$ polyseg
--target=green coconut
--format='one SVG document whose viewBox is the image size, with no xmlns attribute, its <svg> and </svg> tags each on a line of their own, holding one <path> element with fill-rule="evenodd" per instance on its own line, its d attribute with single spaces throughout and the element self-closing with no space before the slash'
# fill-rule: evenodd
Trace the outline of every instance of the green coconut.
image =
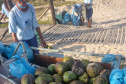
<svg viewBox="0 0 126 84">
<path fill-rule="evenodd" d="M 103 69 L 102 65 L 97 63 L 89 63 L 87 67 L 87 72 L 89 76 L 94 78 L 95 77 L 99 75 L 100 75 L 100 73 Z"/>
<path fill-rule="evenodd" d="M 54 82 L 58 82 L 63 83 L 63 81 L 62 77 L 58 74 L 54 74 L 53 76 Z"/>
<path fill-rule="evenodd" d="M 35 77 L 37 77 L 42 74 L 48 74 L 50 72 L 44 67 L 38 67 L 37 69 L 36 67 L 35 73 Z"/>
<path fill-rule="evenodd" d="M 81 82 L 85 83 L 88 83 L 89 81 L 89 77 L 87 73 L 85 71 L 84 74 L 78 77 L 80 78 L 78 78 Z"/>
<path fill-rule="evenodd" d="M 47 67 L 47 71 L 48 70 L 51 75 L 52 73 L 52 75 L 57 73 L 55 69 L 55 64 L 51 64 Z"/>
<path fill-rule="evenodd" d="M 36 78 L 35 81 L 36 84 L 40 84 L 42 82 L 47 82 L 45 83 L 53 82 L 53 78 L 52 75 L 48 74 L 42 74 Z"/>
<path fill-rule="evenodd" d="M 73 65 L 75 61 L 73 57 L 69 56 L 65 56 L 63 59 L 63 63 L 64 61 L 67 65 L 68 63 L 69 70 L 73 69 L 72 68 L 72 64 Z"/>
<path fill-rule="evenodd" d="M 108 80 L 105 75 L 100 75 L 98 76 L 94 79 L 93 84 L 109 84 Z"/>
<path fill-rule="evenodd" d="M 60 75 L 63 75 L 64 73 L 64 72 L 68 71 L 68 65 L 66 63 L 62 62 L 58 62 L 55 64 L 55 68 L 56 72 Z"/>
<path fill-rule="evenodd" d="M 89 84 L 93 84 L 93 82 L 95 78 L 91 78 L 89 82 Z"/>
<path fill-rule="evenodd" d="M 77 77 L 75 73 L 71 71 L 68 71 L 63 74 L 63 79 L 65 83 L 70 83 L 72 81 L 77 79 Z"/>
<path fill-rule="evenodd" d="M 84 69 L 85 69 L 84 65 L 81 61 L 77 61 L 73 64 L 72 69 L 72 70 L 75 74 L 76 73 L 77 76 L 79 76 L 83 74 L 84 73 Z"/>
<path fill-rule="evenodd" d="M 85 72 L 87 68 L 87 66 L 90 62 L 91 63 L 89 60 L 83 59 L 80 61 L 84 64 L 85 68 Z"/>
<path fill-rule="evenodd" d="M 75 81 L 70 82 L 70 84 L 84 84 L 84 83 L 78 80 L 73 80 Z"/>
<path fill-rule="evenodd" d="M 105 75 L 109 81 L 109 76 L 111 72 L 111 70 L 107 69 L 103 69 L 105 70 L 101 71 L 100 75 Z"/>
<path fill-rule="evenodd" d="M 35 78 L 33 75 L 29 74 L 25 74 L 21 79 L 21 84 L 34 84 Z"/>
<path fill-rule="evenodd" d="M 51 82 L 51 83 L 48 84 L 61 84 L 63 83 L 55 82 Z"/>
</svg>

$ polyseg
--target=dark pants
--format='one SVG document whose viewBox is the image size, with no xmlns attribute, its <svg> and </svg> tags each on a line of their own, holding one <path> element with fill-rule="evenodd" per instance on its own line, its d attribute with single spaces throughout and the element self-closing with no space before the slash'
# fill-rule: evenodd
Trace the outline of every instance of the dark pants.
<svg viewBox="0 0 126 84">
<path fill-rule="evenodd" d="M 93 19 L 92 18 L 93 10 L 92 8 L 88 9 L 87 10 L 86 15 L 86 19 L 89 20 Z"/>
<path fill-rule="evenodd" d="M 28 44 L 28 46 L 33 47 L 38 47 L 38 42 L 37 41 L 36 34 L 34 37 L 28 40 L 19 40 L 25 42 Z M 33 54 L 39 54 L 39 51 L 37 50 L 33 50 Z"/>
</svg>

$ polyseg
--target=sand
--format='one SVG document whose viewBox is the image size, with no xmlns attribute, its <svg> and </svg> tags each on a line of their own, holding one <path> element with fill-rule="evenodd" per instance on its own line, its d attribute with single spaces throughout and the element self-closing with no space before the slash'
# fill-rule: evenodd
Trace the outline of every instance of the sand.
<svg viewBox="0 0 126 84">
<path fill-rule="evenodd" d="M 92 26 L 96 26 L 98 28 L 126 28 L 126 0 L 93 0 L 93 21 Z M 47 44 L 53 47 L 53 49 L 59 49 L 69 51 L 86 52 L 92 53 L 107 54 L 117 54 L 121 55 L 126 56 L 126 49 L 125 45 L 113 45 L 97 44 L 55 44 L 49 43 Z M 63 10 L 65 10 L 69 13 L 72 13 L 73 5 L 74 4 L 60 7 L 55 7 L 55 11 L 57 15 L 59 13 Z M 88 57 L 81 55 L 70 55 L 77 59 L 87 58 L 86 59 L 94 60 L 96 61 L 93 57 Z M 11 35 L 7 35 L 5 38 L 4 37 L 3 43 L 10 44 L 8 43 L 12 42 L 12 39 L 7 40 L 5 40 L 9 38 L 7 36 L 9 36 L 10 39 L 11 37 Z M 49 27 L 51 26 L 49 25 L 40 25 L 41 30 L 45 30 Z M 101 60 L 100 58 L 97 58 L 97 62 L 98 61 L 102 61 Z M 78 3 L 82 3 L 82 0 L 81 2 L 79 1 Z M 51 13 L 49 12 L 48 12 L 47 15 Z M 84 23 L 87 25 L 87 22 Z M 125 38 L 123 39 L 126 39 L 126 35 Z M 0 30 L 3 31 L 3 29 Z M 45 19 L 44 17 L 43 20 Z"/>
<path fill-rule="evenodd" d="M 122 28 L 122 27 L 126 28 L 126 0 L 93 0 L 93 21 L 92 26 L 97 26 L 99 28 L 103 27 L 104 28 L 113 28 L 117 27 L 118 28 Z M 50 44 L 52 43 L 48 44 L 54 48 L 54 49 L 58 49 L 70 51 L 85 52 L 93 53 L 106 54 L 114 54 L 118 55 L 117 54 L 121 55 L 126 56 L 126 49 L 125 45 L 113 45 L 97 44 L 70 44 L 72 45 L 68 44 Z M 59 7 L 56 8 L 56 12 L 57 14 L 61 12 L 62 10 L 66 10 L 70 13 L 72 13 L 72 6 L 74 5 L 70 5 L 66 6 L 63 6 L 59 11 Z M 73 55 L 74 58 L 79 59 L 86 58 L 85 56 L 81 55 Z M 91 57 L 87 59 L 94 60 L 92 59 L 96 60 L 95 59 Z M 101 59 L 98 59 L 98 61 L 101 61 Z M 87 25 L 87 22 L 84 23 Z M 125 38 L 123 39 L 126 39 L 126 35 Z M 77 2 L 80 3 L 82 2 Z"/>
</svg>

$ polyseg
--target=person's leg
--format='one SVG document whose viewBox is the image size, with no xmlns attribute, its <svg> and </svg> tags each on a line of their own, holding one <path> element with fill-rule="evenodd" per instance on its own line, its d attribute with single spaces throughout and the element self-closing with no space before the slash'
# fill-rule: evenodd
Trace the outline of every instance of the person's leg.
<svg viewBox="0 0 126 84">
<path fill-rule="evenodd" d="M 82 16 L 81 19 L 80 18 L 82 25 L 83 27 L 84 25 L 84 18 Z"/>
<path fill-rule="evenodd" d="M 89 21 L 89 26 L 87 27 L 91 28 L 92 20 L 92 19 L 87 21 Z"/>
<path fill-rule="evenodd" d="M 92 20 L 93 9 L 92 8 L 88 10 L 87 11 L 87 19 L 88 23 L 87 27 L 91 28 Z"/>
<path fill-rule="evenodd" d="M 89 27 L 90 23 L 89 25 L 89 19 L 88 21 L 87 19 L 88 23 L 87 27 Z"/>
</svg>

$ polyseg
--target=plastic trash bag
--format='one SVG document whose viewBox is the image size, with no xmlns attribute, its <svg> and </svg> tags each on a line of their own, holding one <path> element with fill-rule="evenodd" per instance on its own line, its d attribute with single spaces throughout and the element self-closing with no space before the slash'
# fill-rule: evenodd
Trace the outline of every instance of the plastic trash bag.
<svg viewBox="0 0 126 84">
<path fill-rule="evenodd" d="M 124 79 L 123 84 L 126 84 L 126 68 L 124 68 Z"/>
<path fill-rule="evenodd" d="M 81 22 L 80 19 L 76 19 L 78 20 L 73 20 L 72 22 L 74 26 L 81 26 Z"/>
<path fill-rule="evenodd" d="M 124 70 L 118 69 L 113 69 L 109 77 L 110 84 L 125 84 L 124 81 Z"/>
<path fill-rule="evenodd" d="M 114 69 L 119 69 L 119 63 L 117 61 L 113 61 L 111 65 L 111 68 Z"/>
<path fill-rule="evenodd" d="M 66 24 L 72 21 L 71 15 L 68 13 L 66 13 L 63 17 L 64 19 L 62 23 L 65 24 Z"/>
<path fill-rule="evenodd" d="M 5 52 L 4 52 L 6 57 L 9 59 L 12 57 L 14 50 L 13 52 L 12 48 L 8 47 L 5 47 Z"/>
<path fill-rule="evenodd" d="M 5 54 L 9 60 L 11 58 L 18 44 L 18 43 L 15 42 L 15 43 L 10 44 L 10 46 L 4 49 L 7 49 L 5 50 Z M 32 62 L 33 58 L 34 58 L 33 53 L 33 52 L 28 46 L 26 42 L 22 42 L 24 43 L 27 56 L 28 61 L 31 62 Z M 23 54 L 24 53 L 23 50 L 22 45 L 20 45 L 15 55 Z"/>
<path fill-rule="evenodd" d="M 16 55 L 12 58 L 15 58 L 19 59 L 15 62 L 11 64 L 9 64 L 10 69 L 11 73 L 12 76 L 13 74 L 13 76 L 18 78 L 22 78 L 22 76 L 26 74 L 30 74 L 34 75 L 35 71 L 35 68 L 27 63 L 23 57 L 21 60 L 21 55 Z"/>
<path fill-rule="evenodd" d="M 81 21 L 82 20 L 78 19 L 78 16 L 72 15 L 71 16 L 72 20 L 72 24 L 75 26 L 81 26 Z"/>
<path fill-rule="evenodd" d="M 116 56 L 112 54 L 106 54 L 104 58 L 102 58 L 102 63 L 106 63 L 116 61 Z"/>
<path fill-rule="evenodd" d="M 0 40 L 0 53 L 3 53 L 5 50 L 5 48 L 2 42 Z"/>
</svg>

